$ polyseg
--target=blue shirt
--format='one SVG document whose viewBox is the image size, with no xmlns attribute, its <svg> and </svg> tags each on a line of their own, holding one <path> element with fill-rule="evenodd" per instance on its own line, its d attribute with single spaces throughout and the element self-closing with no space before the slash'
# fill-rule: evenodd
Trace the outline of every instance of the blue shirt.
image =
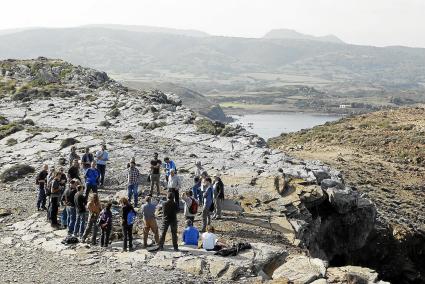
<svg viewBox="0 0 425 284">
<path fill-rule="evenodd" d="M 203 200 L 204 206 L 208 208 L 211 207 L 212 201 L 213 203 L 213 189 L 211 185 L 209 185 L 209 186 L 205 191 L 203 194 Z"/>
<path fill-rule="evenodd" d="M 97 164 L 102 165 L 106 165 L 106 163 L 109 159 L 109 155 L 107 151 L 98 151 L 97 153 L 96 151 Z M 101 158 L 102 160 L 98 159 Z"/>
<path fill-rule="evenodd" d="M 169 162 L 164 164 L 164 166 L 166 170 L 166 175 L 169 176 L 170 174 L 170 172 L 173 168 L 175 172 L 176 171 L 176 167 L 175 163 L 171 160 Z"/>
<path fill-rule="evenodd" d="M 89 168 L 88 167 L 85 174 L 86 184 L 91 185 L 97 185 L 97 181 L 99 177 L 99 173 L 97 169 Z"/>
<path fill-rule="evenodd" d="M 193 186 L 192 189 L 193 197 L 197 200 L 201 200 L 202 202 L 202 193 L 200 189 L 201 183 L 202 182 L 199 182 Z"/>
<path fill-rule="evenodd" d="M 185 245 L 198 245 L 199 236 L 199 232 L 195 227 L 191 226 L 189 227 L 187 227 L 183 232 L 183 238 L 182 238 Z"/>
</svg>

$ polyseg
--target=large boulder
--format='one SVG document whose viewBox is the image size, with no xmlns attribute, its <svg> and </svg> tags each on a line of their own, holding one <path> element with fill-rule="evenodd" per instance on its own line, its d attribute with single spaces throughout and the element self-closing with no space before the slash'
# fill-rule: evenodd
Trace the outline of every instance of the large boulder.
<svg viewBox="0 0 425 284">
<path fill-rule="evenodd" d="M 288 261 L 274 271 L 273 275 L 273 279 L 288 279 L 291 283 L 308 284 L 318 279 L 323 278 L 326 274 L 326 270 L 327 264 L 321 260 L 317 258 L 312 258 L 301 255 L 291 257 Z"/>
<path fill-rule="evenodd" d="M 329 201 L 336 210 L 337 212 L 341 214 L 345 214 L 349 212 L 358 207 L 358 204 L 359 196 L 357 192 L 355 192 L 348 188 L 341 190 L 337 188 L 329 188 L 325 190 L 328 196 L 329 200 Z"/>
<path fill-rule="evenodd" d="M 352 283 L 378 283 L 378 273 L 371 269 L 357 266 L 345 266 L 343 267 L 336 267 L 328 268 L 326 275 L 329 283 L 343 283 L 347 282 Z"/>
</svg>

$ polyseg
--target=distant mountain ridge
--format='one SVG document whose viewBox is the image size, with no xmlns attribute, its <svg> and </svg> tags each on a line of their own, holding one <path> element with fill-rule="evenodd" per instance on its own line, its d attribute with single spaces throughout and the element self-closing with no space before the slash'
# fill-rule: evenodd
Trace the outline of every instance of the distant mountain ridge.
<svg viewBox="0 0 425 284">
<path fill-rule="evenodd" d="M 179 29 L 160 27 L 149 26 L 139 25 L 129 25 L 107 24 L 94 24 L 90 25 L 85 25 L 80 28 L 102 28 L 116 30 L 121 30 L 133 32 L 154 33 L 159 33 L 176 35 L 180 35 L 194 37 L 205 37 L 212 36 L 207 33 L 202 31 L 189 29 Z"/>
<path fill-rule="evenodd" d="M 343 44 L 346 43 L 334 35 L 316 36 L 309 35 L 297 32 L 297 31 L 289 29 L 275 29 L 265 34 L 263 38 L 270 39 L 292 39 L 309 40 L 334 43 L 339 43 Z"/>
</svg>

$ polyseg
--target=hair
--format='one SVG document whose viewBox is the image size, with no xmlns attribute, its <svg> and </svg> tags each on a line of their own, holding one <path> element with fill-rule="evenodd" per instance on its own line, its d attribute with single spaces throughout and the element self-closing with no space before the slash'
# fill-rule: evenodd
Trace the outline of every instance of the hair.
<svg viewBox="0 0 425 284">
<path fill-rule="evenodd" d="M 100 203 L 99 197 L 97 193 L 91 193 L 90 196 L 90 202 L 93 202 L 97 204 L 101 204 Z"/>
<path fill-rule="evenodd" d="M 169 194 L 168 192 L 167 199 L 169 200 L 173 200 L 174 198 L 174 194 L 170 192 Z"/>
<path fill-rule="evenodd" d="M 208 225 L 206 228 L 206 231 L 210 233 L 215 233 L 215 229 L 212 225 Z"/>
<path fill-rule="evenodd" d="M 187 220 L 186 221 L 186 226 L 193 226 L 193 221 L 189 219 Z"/>
<path fill-rule="evenodd" d="M 197 175 L 194 179 L 194 182 L 197 183 L 201 180 L 200 179 Z"/>
<path fill-rule="evenodd" d="M 108 202 L 106 206 L 106 209 L 109 210 L 110 210 L 112 206 L 112 202 Z"/>
<path fill-rule="evenodd" d="M 79 191 L 83 190 L 83 186 L 82 185 L 78 185 L 77 188 L 78 192 Z"/>
<path fill-rule="evenodd" d="M 146 202 L 149 203 L 151 202 L 151 196 L 148 195 L 145 199 Z"/>
<path fill-rule="evenodd" d="M 192 196 L 193 194 L 194 193 L 190 190 L 187 190 L 186 193 L 188 196 Z"/>
<path fill-rule="evenodd" d="M 206 181 L 210 183 L 212 183 L 212 181 L 211 177 L 206 177 L 205 180 Z"/>
<path fill-rule="evenodd" d="M 165 157 L 164 160 L 165 161 L 167 161 L 171 159 L 169 157 Z"/>
<path fill-rule="evenodd" d="M 125 205 L 127 205 L 129 202 L 127 197 L 121 197 L 119 203 Z"/>
<path fill-rule="evenodd" d="M 70 182 L 71 184 L 75 184 L 76 182 L 75 178 L 74 180 L 73 178 Z"/>
<path fill-rule="evenodd" d="M 58 171 L 54 173 L 54 177 L 58 177 L 59 175 L 59 177 L 63 174 L 59 171 Z"/>
<path fill-rule="evenodd" d="M 154 155 L 158 156 L 158 153 L 156 152 L 155 151 L 153 155 L 156 156 Z"/>
</svg>

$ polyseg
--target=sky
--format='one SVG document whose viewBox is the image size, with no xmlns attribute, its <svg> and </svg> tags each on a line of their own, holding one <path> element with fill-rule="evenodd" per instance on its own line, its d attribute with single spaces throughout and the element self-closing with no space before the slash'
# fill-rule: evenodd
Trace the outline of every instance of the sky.
<svg viewBox="0 0 425 284">
<path fill-rule="evenodd" d="M 122 0 L 118 1 L 106 0 L 15 0 L 0 2 L 0 29 L 8 29 L 26 27 L 70 27 L 89 24 L 114 24 L 143 25 L 201 30 L 213 35 L 251 37 L 261 37 L 271 29 L 286 28 L 317 36 L 334 34 L 348 43 L 379 46 L 398 45 L 417 47 L 425 47 L 425 0 L 232 0 Z"/>
</svg>

